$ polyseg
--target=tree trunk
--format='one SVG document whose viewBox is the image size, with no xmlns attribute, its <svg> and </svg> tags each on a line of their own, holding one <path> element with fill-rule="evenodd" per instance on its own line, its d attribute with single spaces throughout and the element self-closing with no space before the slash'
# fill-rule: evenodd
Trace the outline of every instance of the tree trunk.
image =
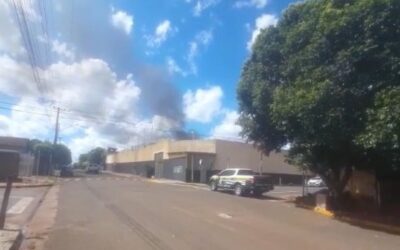
<svg viewBox="0 0 400 250">
<path fill-rule="evenodd" d="M 329 190 L 331 198 L 330 208 L 335 209 L 343 209 L 344 201 L 345 201 L 344 196 L 344 190 L 347 184 L 352 172 L 352 168 L 349 166 L 344 167 L 346 168 L 336 169 L 332 170 L 331 172 L 322 177 L 324 180 Z"/>
</svg>

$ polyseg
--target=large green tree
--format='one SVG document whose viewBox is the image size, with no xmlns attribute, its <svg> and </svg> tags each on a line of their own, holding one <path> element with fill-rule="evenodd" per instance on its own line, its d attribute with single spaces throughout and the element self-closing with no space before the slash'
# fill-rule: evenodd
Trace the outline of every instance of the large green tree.
<svg viewBox="0 0 400 250">
<path fill-rule="evenodd" d="M 97 147 L 88 152 L 88 159 L 91 164 L 105 165 L 106 154 L 106 150 L 105 149 L 100 147 Z"/>
<path fill-rule="evenodd" d="M 55 144 L 57 145 L 53 145 L 53 161 L 55 165 L 59 167 L 71 164 L 72 160 L 71 153 L 70 149 L 66 146 L 62 144 Z"/>
<path fill-rule="evenodd" d="M 106 151 L 105 149 L 100 147 L 96 147 L 88 152 L 79 156 L 79 162 L 81 166 L 84 166 L 86 164 L 91 164 L 104 165 L 105 163 L 106 155 Z"/>
<path fill-rule="evenodd" d="M 238 88 L 238 97 L 241 116 L 239 122 L 243 128 L 242 133 L 267 153 L 278 149 L 290 142 L 289 160 L 320 174 L 326 182 L 333 195 L 340 197 L 353 169 L 382 167 L 379 160 L 386 159 L 384 166 L 392 169 L 399 161 L 399 125 L 400 121 L 399 102 L 400 68 L 400 0 L 310 0 L 289 6 L 276 26 L 263 30 L 254 44 L 251 55 L 244 66 Z"/>
<path fill-rule="evenodd" d="M 36 139 L 34 139 L 29 141 L 28 147 L 31 153 L 33 153 L 37 159 L 39 166 L 39 170 L 40 174 L 48 174 L 50 169 L 52 164 L 56 168 L 64 166 L 70 164 L 72 161 L 71 152 L 69 148 L 63 144 L 59 144 L 55 145 L 47 141 L 43 142 Z"/>
</svg>

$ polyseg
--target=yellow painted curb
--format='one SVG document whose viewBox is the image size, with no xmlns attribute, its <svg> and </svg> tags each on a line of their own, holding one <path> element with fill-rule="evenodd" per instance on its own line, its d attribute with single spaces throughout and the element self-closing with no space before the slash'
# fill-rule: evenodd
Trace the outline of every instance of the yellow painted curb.
<svg viewBox="0 0 400 250">
<path fill-rule="evenodd" d="M 330 211 L 320 207 L 316 207 L 312 210 L 315 212 L 319 214 L 329 218 L 333 218 L 334 217 L 334 213 L 333 213 Z"/>
</svg>

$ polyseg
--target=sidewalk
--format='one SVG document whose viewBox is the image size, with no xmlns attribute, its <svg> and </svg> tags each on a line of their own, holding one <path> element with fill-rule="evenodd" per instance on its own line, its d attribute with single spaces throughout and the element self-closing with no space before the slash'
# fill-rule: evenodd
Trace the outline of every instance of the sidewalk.
<svg viewBox="0 0 400 250">
<path fill-rule="evenodd" d="M 50 186 L 54 185 L 55 181 L 54 178 L 45 176 L 32 176 L 30 177 L 21 177 L 22 181 L 20 182 L 13 182 L 12 187 L 15 188 L 20 188 L 39 187 L 43 187 Z M 0 182 L 0 188 L 4 188 L 6 187 L 6 183 L 4 182 Z"/>
<path fill-rule="evenodd" d="M 181 181 L 176 180 L 162 179 L 148 179 L 149 182 L 157 183 L 162 184 L 167 184 L 172 185 L 189 187 L 197 189 L 205 190 L 209 190 L 209 188 L 207 184 L 201 183 L 189 183 Z"/>
<path fill-rule="evenodd" d="M 101 173 L 103 174 L 107 174 L 119 177 L 131 178 L 132 177 L 143 178 L 142 176 L 131 174 L 125 173 L 111 172 L 113 171 L 102 170 Z"/>
<path fill-rule="evenodd" d="M 19 249 L 19 247 L 22 241 L 22 237 L 23 238 L 21 230 L 17 230 L 5 229 L 4 230 L 0 230 L 0 249 L 3 250 L 15 250 Z"/>
</svg>

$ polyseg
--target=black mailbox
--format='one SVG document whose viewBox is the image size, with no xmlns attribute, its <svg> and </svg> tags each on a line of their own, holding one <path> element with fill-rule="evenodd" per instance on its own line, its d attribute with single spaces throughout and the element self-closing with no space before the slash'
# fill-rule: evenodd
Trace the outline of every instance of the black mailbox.
<svg viewBox="0 0 400 250">
<path fill-rule="evenodd" d="M 10 177 L 14 177 L 14 178 L 18 176 L 19 164 L 20 157 L 19 156 L 19 152 L 10 150 L 0 150 L 0 178 L 3 179 Z"/>
</svg>

